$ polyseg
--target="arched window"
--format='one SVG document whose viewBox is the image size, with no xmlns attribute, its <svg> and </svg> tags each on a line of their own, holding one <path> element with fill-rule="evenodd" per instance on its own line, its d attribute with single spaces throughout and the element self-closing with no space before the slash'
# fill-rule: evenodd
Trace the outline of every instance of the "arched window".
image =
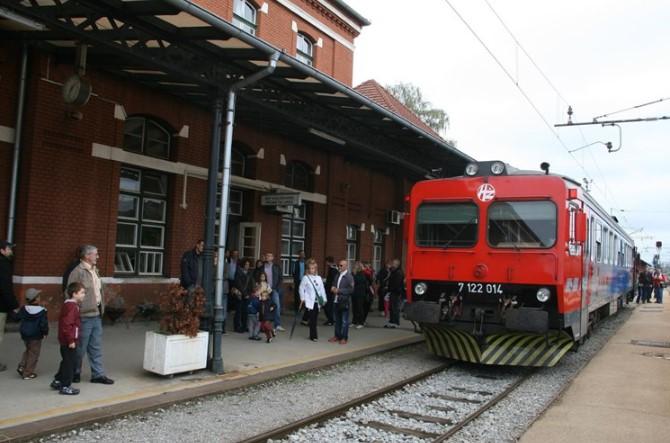
<svg viewBox="0 0 670 443">
<path fill-rule="evenodd" d="M 313 44 L 310 38 L 306 35 L 302 33 L 297 33 L 297 47 L 296 58 L 306 64 L 312 66 L 314 57 L 313 56 Z"/>
<path fill-rule="evenodd" d="M 256 33 L 257 23 L 256 25 L 257 12 L 256 7 L 251 2 L 243 0 L 234 0 L 233 20 L 233 24 L 239 28 L 253 35 Z"/>
<path fill-rule="evenodd" d="M 286 172 L 284 184 L 288 187 L 305 191 L 312 191 L 311 172 L 308 166 L 302 163 L 293 161 L 286 166 Z"/>
<path fill-rule="evenodd" d="M 136 116 L 127 118 L 124 125 L 124 130 L 123 149 L 127 151 L 138 153 L 159 158 L 168 159 L 170 155 L 171 139 L 171 133 L 162 125 L 156 121 L 145 117 Z"/>
<path fill-rule="evenodd" d="M 231 153 L 231 174 L 236 176 L 245 177 L 246 171 L 246 157 L 242 151 L 233 147 Z"/>
</svg>

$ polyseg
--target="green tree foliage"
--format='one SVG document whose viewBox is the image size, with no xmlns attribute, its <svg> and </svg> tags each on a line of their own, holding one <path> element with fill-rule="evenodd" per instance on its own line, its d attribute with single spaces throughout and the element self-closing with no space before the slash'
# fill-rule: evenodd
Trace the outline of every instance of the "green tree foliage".
<svg viewBox="0 0 670 443">
<path fill-rule="evenodd" d="M 409 83 L 400 82 L 396 84 L 386 86 L 386 89 L 398 100 L 418 116 L 426 124 L 439 134 L 443 134 L 449 125 L 449 117 L 445 110 L 433 107 L 431 103 L 425 100 L 419 87 Z M 455 140 L 450 142 L 455 144 Z"/>
</svg>

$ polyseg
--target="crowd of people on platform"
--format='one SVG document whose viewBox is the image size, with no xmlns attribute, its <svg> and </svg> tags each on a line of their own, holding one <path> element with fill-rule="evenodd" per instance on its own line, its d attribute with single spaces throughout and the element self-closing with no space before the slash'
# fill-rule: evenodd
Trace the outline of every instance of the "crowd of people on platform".
<svg viewBox="0 0 670 443">
<path fill-rule="evenodd" d="M 369 263 L 354 262 L 353 269 L 349 269 L 349 262 L 343 259 L 336 262 L 332 256 L 327 257 L 320 273 L 316 259 L 306 257 L 304 251 L 299 251 L 297 259 L 290 264 L 294 307 L 296 318 L 300 317 L 302 325 L 309 326 L 309 340 L 318 341 L 319 312 L 325 312 L 325 325 L 334 327 L 334 332 L 329 341 L 345 344 L 349 341 L 349 325 L 358 329 L 366 326 L 368 316 L 375 298 L 379 300 L 378 309 L 386 315 L 386 328 L 397 328 L 400 322 L 400 311 L 404 295 L 404 276 L 398 259 L 390 261 L 376 274 Z M 228 312 L 233 310 L 232 327 L 236 333 L 249 333 L 249 340 L 261 340 L 260 331 L 265 334 L 266 342 L 270 343 L 277 333 L 287 330 L 281 325 L 281 313 L 283 309 L 283 280 L 282 271 L 272 252 L 267 252 L 252 265 L 252 259 L 240 257 L 237 249 L 225 252 L 223 295 L 224 320 L 228 318 Z M 198 240 L 193 249 L 183 253 L 181 271 L 181 285 L 190 290 L 202 285 L 204 241 Z M 224 334 L 226 329 L 227 319 L 224 323 Z"/>
<path fill-rule="evenodd" d="M 645 270 L 640 272 L 638 276 L 638 294 L 636 299 L 636 303 L 651 303 L 652 293 L 655 299 L 655 303 L 662 304 L 663 302 L 663 295 L 664 289 L 667 285 L 667 277 L 660 269 L 656 269 L 652 272 L 649 267 Z"/>
<path fill-rule="evenodd" d="M 301 317 L 303 325 L 309 326 L 309 340 L 318 341 L 319 312 L 323 311 L 325 315 L 324 325 L 333 327 L 332 343 L 346 344 L 349 339 L 349 325 L 359 329 L 365 327 L 374 299 L 378 299 L 378 309 L 387 317 L 386 328 L 399 327 L 401 306 L 404 296 L 404 276 L 398 259 L 391 260 L 375 274 L 369 263 L 354 262 L 351 270 L 347 259 L 337 261 L 332 257 L 327 257 L 321 272 L 316 259 L 306 259 L 304 252 L 300 251 L 298 258 L 291 264 L 296 320 Z M 68 266 L 63 278 L 64 301 L 60 313 L 58 327 L 61 361 L 50 387 L 65 395 L 77 395 L 80 391 L 71 385 L 80 383 L 83 359 L 87 356 L 91 371 L 90 382 L 110 385 L 115 382 L 106 375 L 103 363 L 102 338 L 103 332 L 102 317 L 105 307 L 101 277 L 97 268 L 98 248 L 92 245 L 83 245 L 78 250 L 77 258 Z M 281 323 L 284 281 L 281 267 L 277 264 L 273 253 L 268 252 L 254 263 L 248 258 L 241 258 L 235 249 L 225 253 L 223 288 L 224 320 L 228 317 L 227 310 L 235 311 L 232 317 L 233 331 L 240 333 L 249 333 L 249 340 L 260 341 L 262 332 L 267 343 L 271 343 L 278 333 L 286 330 Z M 14 291 L 12 261 L 14 244 L 0 240 L 0 343 L 4 336 L 5 324 L 9 315 L 20 322 L 20 334 L 26 348 L 17 367 L 18 374 L 25 380 L 37 378 L 35 369 L 39 359 L 42 341 L 49 333 L 47 310 L 41 305 L 40 290 L 30 288 L 24 293 L 25 305 L 20 307 Z M 180 284 L 189 291 L 203 285 L 204 271 L 204 241 L 198 241 L 192 249 L 182 255 Z M 7 369 L 6 364 L 0 363 L 0 372 Z"/>
</svg>

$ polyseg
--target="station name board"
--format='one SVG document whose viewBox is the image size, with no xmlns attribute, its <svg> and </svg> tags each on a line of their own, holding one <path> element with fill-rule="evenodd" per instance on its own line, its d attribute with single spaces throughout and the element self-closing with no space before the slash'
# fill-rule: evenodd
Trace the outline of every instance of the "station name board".
<svg viewBox="0 0 670 443">
<path fill-rule="evenodd" d="M 298 206 L 302 203 L 300 193 L 269 193 L 261 196 L 261 206 Z"/>
</svg>

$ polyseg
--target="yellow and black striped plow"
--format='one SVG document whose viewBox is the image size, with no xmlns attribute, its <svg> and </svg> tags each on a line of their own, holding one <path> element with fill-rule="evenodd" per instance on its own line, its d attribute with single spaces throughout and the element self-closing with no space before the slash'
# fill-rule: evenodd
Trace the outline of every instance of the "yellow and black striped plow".
<svg viewBox="0 0 670 443">
<path fill-rule="evenodd" d="M 428 345 L 429 351 L 437 355 L 457 360 L 490 365 L 530 366 L 543 367 L 550 367 L 555 365 L 574 345 L 572 338 L 564 332 L 550 332 L 549 335 L 518 332 L 496 334 L 485 337 L 485 342 L 481 346 L 472 335 L 455 329 L 442 326 L 423 324 L 422 328 Z"/>
</svg>

